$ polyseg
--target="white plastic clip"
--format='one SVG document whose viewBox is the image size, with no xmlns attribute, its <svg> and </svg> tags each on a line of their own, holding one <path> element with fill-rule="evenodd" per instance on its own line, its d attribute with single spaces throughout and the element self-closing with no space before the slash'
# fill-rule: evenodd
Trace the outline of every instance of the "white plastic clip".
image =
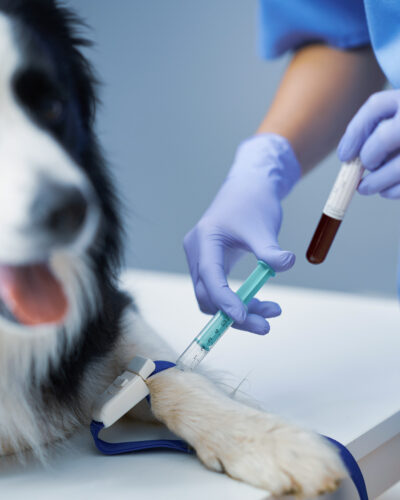
<svg viewBox="0 0 400 500">
<path fill-rule="evenodd" d="M 151 359 L 135 356 L 128 365 L 126 371 L 119 375 L 100 397 L 96 401 L 92 416 L 93 420 L 104 423 L 104 427 L 109 427 L 148 395 L 149 391 L 145 381 L 155 368 L 155 364 Z"/>
</svg>

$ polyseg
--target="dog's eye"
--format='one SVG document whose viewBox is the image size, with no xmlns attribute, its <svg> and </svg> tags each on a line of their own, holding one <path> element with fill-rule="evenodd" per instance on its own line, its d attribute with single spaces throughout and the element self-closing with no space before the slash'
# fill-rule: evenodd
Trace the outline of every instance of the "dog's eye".
<svg viewBox="0 0 400 500">
<path fill-rule="evenodd" d="M 63 99 L 63 93 L 59 86 L 44 73 L 38 70 L 33 69 L 23 70 L 17 74 L 14 81 L 15 91 L 19 99 L 31 113 L 35 115 L 42 123 L 50 127 L 56 127 L 62 124 L 65 113 L 65 103 Z"/>
<path fill-rule="evenodd" d="M 46 98 L 42 99 L 38 107 L 38 111 L 40 114 L 42 120 L 51 126 L 59 124 L 62 120 L 64 116 L 64 103 L 60 99 L 52 98 Z"/>
</svg>

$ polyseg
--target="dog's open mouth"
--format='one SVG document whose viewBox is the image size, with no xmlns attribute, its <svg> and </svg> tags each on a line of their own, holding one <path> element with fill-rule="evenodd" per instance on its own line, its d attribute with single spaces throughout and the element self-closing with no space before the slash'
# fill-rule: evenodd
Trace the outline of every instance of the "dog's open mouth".
<svg viewBox="0 0 400 500">
<path fill-rule="evenodd" d="M 60 283 L 52 272 L 47 263 L 35 263 L 33 264 L 17 266 L 5 265 L 0 265 L 0 314 L 10 320 L 25 325 L 36 325 L 48 323 L 58 323 L 62 321 L 68 309 L 68 302 L 62 287 Z"/>
</svg>

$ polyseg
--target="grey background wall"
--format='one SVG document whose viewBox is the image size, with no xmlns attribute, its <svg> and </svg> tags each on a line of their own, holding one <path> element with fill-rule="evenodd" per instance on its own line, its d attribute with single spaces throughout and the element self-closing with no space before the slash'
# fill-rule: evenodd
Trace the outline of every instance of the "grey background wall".
<svg viewBox="0 0 400 500">
<path fill-rule="evenodd" d="M 68 4 L 84 17 L 92 28 L 90 34 L 97 46 L 87 52 L 104 83 L 101 93 L 103 103 L 98 116 L 98 129 L 126 207 L 125 216 L 127 231 L 126 262 L 128 266 L 167 271 L 186 272 L 186 263 L 181 244 L 184 234 L 197 220 L 210 202 L 228 170 L 238 143 L 253 133 L 270 103 L 288 59 L 266 62 L 259 58 L 257 50 L 257 0 L 67 0 Z M 304 258 L 305 251 L 338 168 L 336 157 L 332 155 L 302 181 L 284 203 L 284 221 L 280 239 L 281 246 L 297 253 L 297 263 L 294 269 L 278 278 L 283 284 L 380 294 L 395 295 L 399 220 L 399 202 L 356 196 L 327 262 L 319 266 L 311 266 Z M 251 263 L 247 262 L 236 269 L 236 276 L 243 276 Z"/>
</svg>

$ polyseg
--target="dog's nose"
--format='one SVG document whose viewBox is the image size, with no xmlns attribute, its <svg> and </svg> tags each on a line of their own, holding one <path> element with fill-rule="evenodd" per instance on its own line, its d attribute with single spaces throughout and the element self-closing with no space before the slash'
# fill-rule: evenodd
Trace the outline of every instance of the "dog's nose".
<svg viewBox="0 0 400 500">
<path fill-rule="evenodd" d="M 82 227 L 85 220 L 88 208 L 88 204 L 87 200 L 81 191 L 76 186 L 62 185 L 52 182 L 46 182 L 41 188 L 32 208 L 32 215 L 35 227 L 45 231 L 52 237 L 56 239 L 58 243 L 68 243 L 74 240 Z"/>
</svg>

